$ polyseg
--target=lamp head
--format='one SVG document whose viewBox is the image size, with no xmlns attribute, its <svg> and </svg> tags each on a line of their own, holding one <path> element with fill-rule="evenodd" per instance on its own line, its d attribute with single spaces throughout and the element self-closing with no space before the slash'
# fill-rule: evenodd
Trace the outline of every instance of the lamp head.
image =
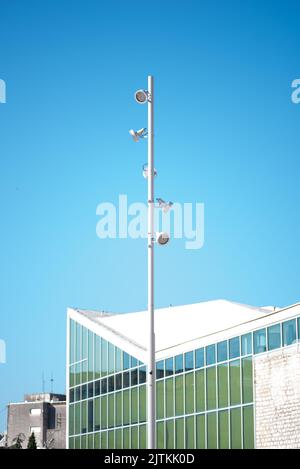
<svg viewBox="0 0 300 469">
<path fill-rule="evenodd" d="M 143 90 L 137 90 L 134 95 L 136 102 L 138 102 L 140 104 L 145 104 L 148 100 L 148 95 L 147 91 Z"/>
<path fill-rule="evenodd" d="M 162 246 L 163 245 L 167 244 L 170 240 L 170 235 L 168 233 L 164 232 L 160 232 L 156 233 L 156 243 Z"/>
</svg>

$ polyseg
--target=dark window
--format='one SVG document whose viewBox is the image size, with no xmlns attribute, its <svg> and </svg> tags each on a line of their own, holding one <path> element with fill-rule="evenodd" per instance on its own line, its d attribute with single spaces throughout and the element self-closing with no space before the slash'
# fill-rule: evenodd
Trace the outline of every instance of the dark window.
<svg viewBox="0 0 300 469">
<path fill-rule="evenodd" d="M 137 359 L 135 357 L 131 357 L 131 368 L 136 367 L 138 363 Z"/>
<path fill-rule="evenodd" d="M 131 386 L 137 385 L 138 383 L 138 373 L 137 369 L 135 369 L 131 371 Z"/>
<path fill-rule="evenodd" d="M 163 360 L 158 362 L 157 361 L 156 368 L 156 377 L 157 379 L 164 378 L 164 362 Z"/>
<path fill-rule="evenodd" d="M 184 359 L 185 361 L 185 371 L 193 370 L 194 368 L 194 352 L 193 351 L 185 353 Z"/>
<path fill-rule="evenodd" d="M 195 353 L 196 363 L 196 368 L 202 368 L 204 365 L 204 349 L 202 348 L 198 349 L 197 349 Z"/>
<path fill-rule="evenodd" d="M 93 400 L 89 400 L 88 403 L 88 431 L 91 432 L 93 431 L 93 422 L 94 418 L 93 413 Z"/>
<path fill-rule="evenodd" d="M 100 388 L 101 388 L 100 384 L 100 380 L 99 380 L 95 382 L 95 396 L 99 396 L 100 394 Z"/>
<path fill-rule="evenodd" d="M 165 360 L 165 375 L 168 376 L 169 376 L 174 374 L 174 359 L 172 358 L 170 358 Z"/>
<path fill-rule="evenodd" d="M 122 374 L 120 373 L 121 374 L 117 374 L 116 377 L 116 390 L 118 390 L 122 389 Z"/>
<path fill-rule="evenodd" d="M 146 366 L 144 366 L 139 369 L 139 384 L 142 384 L 146 382 Z"/>
<path fill-rule="evenodd" d="M 101 380 L 101 394 L 106 394 L 107 392 L 107 378 L 105 378 Z"/>
<path fill-rule="evenodd" d="M 108 392 L 113 392 L 115 389 L 114 376 L 110 376 L 108 379 Z"/>
<path fill-rule="evenodd" d="M 75 398 L 75 394 L 74 389 L 71 389 L 70 391 L 70 395 L 69 400 L 70 398 L 70 403 L 74 402 Z"/>
<path fill-rule="evenodd" d="M 124 372 L 123 375 L 123 388 L 126 388 L 130 386 L 130 379 L 129 379 L 130 377 L 129 372 Z"/>
<path fill-rule="evenodd" d="M 211 346 L 206 347 L 206 365 L 211 365 L 215 363 L 216 362 L 215 351 L 215 344 L 213 345 L 209 345 Z"/>
<path fill-rule="evenodd" d="M 88 386 L 88 396 L 89 398 L 93 397 L 94 393 L 94 388 L 93 383 L 89 383 Z"/>
<path fill-rule="evenodd" d="M 81 387 L 79 386 L 80 387 L 76 387 L 75 390 L 75 400 L 77 401 L 81 400 Z"/>
<path fill-rule="evenodd" d="M 87 398 L 87 385 L 83 385 L 81 388 L 81 399 L 83 400 Z"/>
<path fill-rule="evenodd" d="M 183 372 L 183 356 L 182 354 L 175 357 L 175 373 L 179 373 Z"/>
<path fill-rule="evenodd" d="M 218 362 L 226 361 L 228 358 L 227 341 L 224 341 L 217 344 L 217 358 Z"/>
<path fill-rule="evenodd" d="M 240 355 L 240 341 L 239 337 L 236 337 L 229 340 L 229 355 L 230 359 L 239 357 Z"/>
</svg>

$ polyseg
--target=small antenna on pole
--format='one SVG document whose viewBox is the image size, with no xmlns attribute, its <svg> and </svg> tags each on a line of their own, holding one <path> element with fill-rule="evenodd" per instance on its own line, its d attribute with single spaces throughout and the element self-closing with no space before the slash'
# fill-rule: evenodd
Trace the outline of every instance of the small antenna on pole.
<svg viewBox="0 0 300 469">
<path fill-rule="evenodd" d="M 50 379 L 51 383 L 51 394 L 53 394 L 53 384 L 54 380 L 53 376 L 53 372 L 51 372 L 51 381 Z"/>
</svg>

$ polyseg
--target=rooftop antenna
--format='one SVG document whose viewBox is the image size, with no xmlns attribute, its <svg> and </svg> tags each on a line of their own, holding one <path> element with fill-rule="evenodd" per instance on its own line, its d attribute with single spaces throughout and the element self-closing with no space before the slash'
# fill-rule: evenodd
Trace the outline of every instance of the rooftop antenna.
<svg viewBox="0 0 300 469">
<path fill-rule="evenodd" d="M 51 381 L 51 394 L 53 394 L 53 384 L 54 380 L 53 376 L 53 372 L 51 372 L 51 378 L 50 383 Z"/>
</svg>

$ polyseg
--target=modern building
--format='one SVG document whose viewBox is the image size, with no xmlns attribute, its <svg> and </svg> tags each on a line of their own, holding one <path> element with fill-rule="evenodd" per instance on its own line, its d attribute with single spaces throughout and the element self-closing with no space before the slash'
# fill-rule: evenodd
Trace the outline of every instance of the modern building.
<svg viewBox="0 0 300 469">
<path fill-rule="evenodd" d="M 159 309 L 155 313 L 156 347 L 156 371 L 157 447 L 165 449 L 220 448 L 300 448 L 300 304 L 279 309 L 271 307 L 253 307 L 223 300 L 195 304 Z M 67 333 L 67 444 L 69 448 L 146 448 L 146 384 L 147 312 L 123 314 L 112 314 L 68 308 Z"/>
<path fill-rule="evenodd" d="M 12 446 L 17 438 L 20 434 L 23 441 L 22 446 L 26 448 L 31 433 L 34 432 L 38 448 L 57 449 L 62 449 L 66 447 L 66 395 L 48 393 L 25 395 L 23 402 L 8 404 L 8 411 L 7 445 Z"/>
</svg>

